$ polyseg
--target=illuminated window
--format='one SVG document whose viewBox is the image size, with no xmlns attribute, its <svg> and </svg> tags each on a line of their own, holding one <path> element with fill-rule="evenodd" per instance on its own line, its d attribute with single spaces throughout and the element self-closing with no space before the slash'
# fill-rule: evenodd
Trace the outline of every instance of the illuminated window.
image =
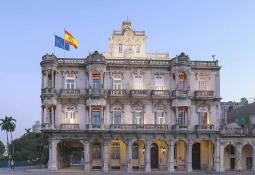
<svg viewBox="0 0 255 175">
<path fill-rule="evenodd" d="M 92 107 L 91 116 L 91 123 L 94 124 L 101 124 L 101 108 L 99 107 Z"/>
<path fill-rule="evenodd" d="M 101 144 L 99 143 L 94 143 L 92 147 L 92 158 L 95 159 L 101 159 Z"/>
<path fill-rule="evenodd" d="M 165 122 L 164 111 L 159 111 L 155 112 L 155 124 L 165 124 Z"/>
<path fill-rule="evenodd" d="M 143 79 L 142 75 L 134 75 L 134 89 L 138 90 L 142 90 L 143 88 Z"/>
<path fill-rule="evenodd" d="M 65 123 L 68 124 L 72 124 L 76 123 L 75 110 L 75 108 L 73 107 L 67 107 L 65 113 Z"/>
<path fill-rule="evenodd" d="M 155 86 L 156 90 L 164 90 L 164 77 L 162 76 L 155 76 Z"/>
<path fill-rule="evenodd" d="M 114 74 L 113 77 L 113 89 L 122 89 L 122 75 L 120 74 Z"/>
<path fill-rule="evenodd" d="M 112 146 L 112 154 L 111 155 L 112 159 L 120 159 L 120 144 L 118 143 L 113 143 Z"/>
<path fill-rule="evenodd" d="M 117 107 L 113 109 L 113 114 L 112 123 L 115 124 L 121 124 L 122 123 L 121 116 L 121 108 L 117 108 Z"/>
<path fill-rule="evenodd" d="M 210 124 L 209 123 L 209 117 L 208 112 L 199 112 L 199 124 L 204 125 Z"/>
<path fill-rule="evenodd" d="M 133 110 L 133 114 L 134 120 L 133 118 L 134 122 L 132 123 L 137 124 L 143 124 L 143 114 L 141 108 L 135 108 L 134 112 Z"/>
<path fill-rule="evenodd" d="M 101 86 L 100 81 L 100 73 L 96 71 L 92 73 L 92 87 L 95 89 L 100 89 Z"/>
<path fill-rule="evenodd" d="M 186 74 L 184 72 L 180 72 L 179 75 L 179 85 L 180 89 L 185 89 L 186 78 Z"/>
</svg>

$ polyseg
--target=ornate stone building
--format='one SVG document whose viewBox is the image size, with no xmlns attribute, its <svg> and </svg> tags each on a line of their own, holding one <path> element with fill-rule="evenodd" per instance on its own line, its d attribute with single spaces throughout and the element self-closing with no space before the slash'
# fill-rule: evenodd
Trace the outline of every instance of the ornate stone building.
<svg viewBox="0 0 255 175">
<path fill-rule="evenodd" d="M 234 140 L 229 137 L 225 137 L 221 141 L 220 124 L 220 67 L 217 61 L 193 61 L 184 53 L 172 58 L 167 53 L 147 53 L 145 49 L 146 41 L 145 31 L 133 31 L 130 21 L 124 21 L 120 31 L 114 31 L 109 40 L 109 52 L 102 54 L 96 51 L 85 58 L 58 58 L 54 55 L 44 55 L 41 62 L 42 74 L 42 89 L 41 94 L 42 106 L 42 132 L 49 134 L 49 156 L 48 169 L 55 170 L 73 165 L 77 162 L 86 171 L 92 171 L 98 169 L 105 172 L 115 169 L 126 171 L 144 171 L 149 172 L 153 170 L 174 172 L 179 171 L 205 170 L 222 171 L 229 169 L 234 151 L 226 148 L 238 141 L 238 152 L 243 146 L 239 139 Z M 248 147 L 254 149 L 254 143 L 247 142 Z M 242 159 L 246 159 L 251 152 L 247 151 Z M 227 134 L 229 130 L 225 129 L 223 133 Z M 237 168 L 242 167 L 237 161 Z M 238 159 L 242 156 L 236 153 Z"/>
</svg>

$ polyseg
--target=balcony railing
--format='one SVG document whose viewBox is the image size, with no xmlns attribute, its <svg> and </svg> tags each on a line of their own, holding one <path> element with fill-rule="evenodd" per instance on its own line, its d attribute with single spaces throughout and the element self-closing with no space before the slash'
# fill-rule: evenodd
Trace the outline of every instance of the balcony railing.
<svg viewBox="0 0 255 175">
<path fill-rule="evenodd" d="M 149 90 L 131 90 L 130 93 L 131 96 L 140 96 L 138 97 L 145 96 L 149 96 Z"/>
<path fill-rule="evenodd" d="M 110 129 L 123 130 L 168 130 L 168 128 L 169 128 L 167 124 L 111 124 L 110 127 Z"/>
<path fill-rule="evenodd" d="M 127 93 L 127 91 L 123 89 L 111 89 L 113 90 L 109 90 L 109 95 L 112 96 L 125 96 Z"/>
<path fill-rule="evenodd" d="M 63 130 L 79 130 L 79 124 L 60 124 L 60 129 Z"/>
<path fill-rule="evenodd" d="M 176 124 L 172 126 L 172 130 L 176 131 L 177 130 L 187 130 L 188 129 L 188 125 L 186 124 Z"/>
<path fill-rule="evenodd" d="M 61 89 L 60 93 L 62 94 L 60 95 L 69 95 L 67 96 L 74 95 L 80 95 L 80 89 Z"/>
<path fill-rule="evenodd" d="M 46 123 L 42 123 L 41 126 L 41 130 L 51 130 L 56 128 L 54 124 Z"/>
<path fill-rule="evenodd" d="M 197 124 L 199 125 L 195 125 L 195 130 L 198 130 L 196 131 L 201 130 L 214 130 L 214 125 L 212 124 L 208 124 L 202 125 L 204 124 Z"/>
<path fill-rule="evenodd" d="M 173 91 L 172 92 L 172 96 L 175 97 L 187 97 L 188 95 L 188 90 L 175 90 Z"/>
<path fill-rule="evenodd" d="M 212 98 L 214 95 L 214 91 L 195 91 L 195 98 Z"/>
<path fill-rule="evenodd" d="M 107 96 L 107 91 L 103 89 L 99 89 L 93 88 L 95 89 L 88 89 L 88 92 L 89 96 Z"/>
<path fill-rule="evenodd" d="M 44 94 L 55 94 L 56 92 L 56 90 L 52 88 L 43 88 L 42 90 L 41 88 L 41 93 Z"/>
<path fill-rule="evenodd" d="M 92 130 L 96 130 L 105 128 L 104 127 L 104 125 L 102 124 L 88 124 L 86 125 L 87 129 Z"/>
<path fill-rule="evenodd" d="M 152 97 L 169 97 L 169 91 L 167 90 L 152 90 L 151 95 L 152 93 Z"/>
<path fill-rule="evenodd" d="M 220 132 L 222 135 L 231 136 L 255 136 L 255 127 L 251 128 L 222 128 L 220 131 Z"/>
</svg>

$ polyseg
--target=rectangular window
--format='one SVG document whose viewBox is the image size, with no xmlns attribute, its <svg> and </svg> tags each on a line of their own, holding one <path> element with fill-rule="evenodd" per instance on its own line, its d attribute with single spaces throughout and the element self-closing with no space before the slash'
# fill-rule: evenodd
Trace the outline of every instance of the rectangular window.
<svg viewBox="0 0 255 175">
<path fill-rule="evenodd" d="M 65 123 L 68 124 L 72 124 L 76 123 L 74 111 L 74 108 L 72 107 L 67 107 L 66 110 L 65 116 L 66 114 L 65 119 Z"/>
<path fill-rule="evenodd" d="M 94 89 L 100 89 L 100 79 L 93 79 L 93 83 L 92 81 L 93 85 L 92 83 Z"/>
<path fill-rule="evenodd" d="M 208 90 L 208 82 L 206 81 L 199 81 L 199 90 L 204 91 Z"/>
<path fill-rule="evenodd" d="M 117 108 L 113 110 L 113 122 L 112 120 L 113 124 L 121 124 L 122 123 L 121 120 L 121 109 L 119 108 Z"/>
<path fill-rule="evenodd" d="M 134 78 L 134 89 L 137 90 L 143 90 L 143 77 L 140 75 L 135 75 Z"/>
<path fill-rule="evenodd" d="M 163 111 L 157 111 L 155 114 L 155 124 L 165 124 L 165 120 L 164 113 Z"/>
<path fill-rule="evenodd" d="M 186 124 L 186 113 L 184 109 L 179 109 L 178 115 L 177 124 L 183 125 Z"/>
<path fill-rule="evenodd" d="M 204 125 L 210 124 L 209 123 L 208 116 L 208 112 L 199 112 L 199 124 Z"/>
<path fill-rule="evenodd" d="M 75 80 L 73 79 L 66 79 L 66 89 L 75 89 Z"/>
<path fill-rule="evenodd" d="M 101 124 L 101 114 L 100 107 L 92 107 L 91 118 L 91 123 L 94 124 Z"/>
<path fill-rule="evenodd" d="M 139 154 L 138 149 L 138 144 L 136 143 L 135 142 L 132 146 L 132 159 L 138 159 Z"/>
<path fill-rule="evenodd" d="M 155 76 L 155 86 L 156 90 L 164 90 L 164 77 L 162 76 Z"/>
<path fill-rule="evenodd" d="M 120 159 L 120 144 L 118 143 L 113 143 L 112 146 L 112 156 L 111 154 L 112 159 Z"/>
<path fill-rule="evenodd" d="M 113 79 L 113 89 L 122 89 L 122 80 L 120 79 Z"/>
<path fill-rule="evenodd" d="M 142 116 L 142 112 L 140 111 L 135 111 L 133 112 L 134 118 L 134 124 L 143 124 Z"/>
</svg>

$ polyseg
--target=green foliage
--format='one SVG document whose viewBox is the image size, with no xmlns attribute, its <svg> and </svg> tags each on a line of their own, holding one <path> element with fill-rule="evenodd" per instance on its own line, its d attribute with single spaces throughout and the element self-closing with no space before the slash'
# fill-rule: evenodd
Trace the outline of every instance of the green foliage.
<svg viewBox="0 0 255 175">
<path fill-rule="evenodd" d="M 13 141 L 13 142 L 15 149 L 15 158 L 14 156 L 15 161 L 24 161 L 37 162 L 46 163 L 48 158 L 48 152 L 47 139 L 40 133 L 26 133 L 20 138 Z"/>
<path fill-rule="evenodd" d="M 0 159 L 5 151 L 5 147 L 2 141 L 0 141 Z"/>
</svg>

